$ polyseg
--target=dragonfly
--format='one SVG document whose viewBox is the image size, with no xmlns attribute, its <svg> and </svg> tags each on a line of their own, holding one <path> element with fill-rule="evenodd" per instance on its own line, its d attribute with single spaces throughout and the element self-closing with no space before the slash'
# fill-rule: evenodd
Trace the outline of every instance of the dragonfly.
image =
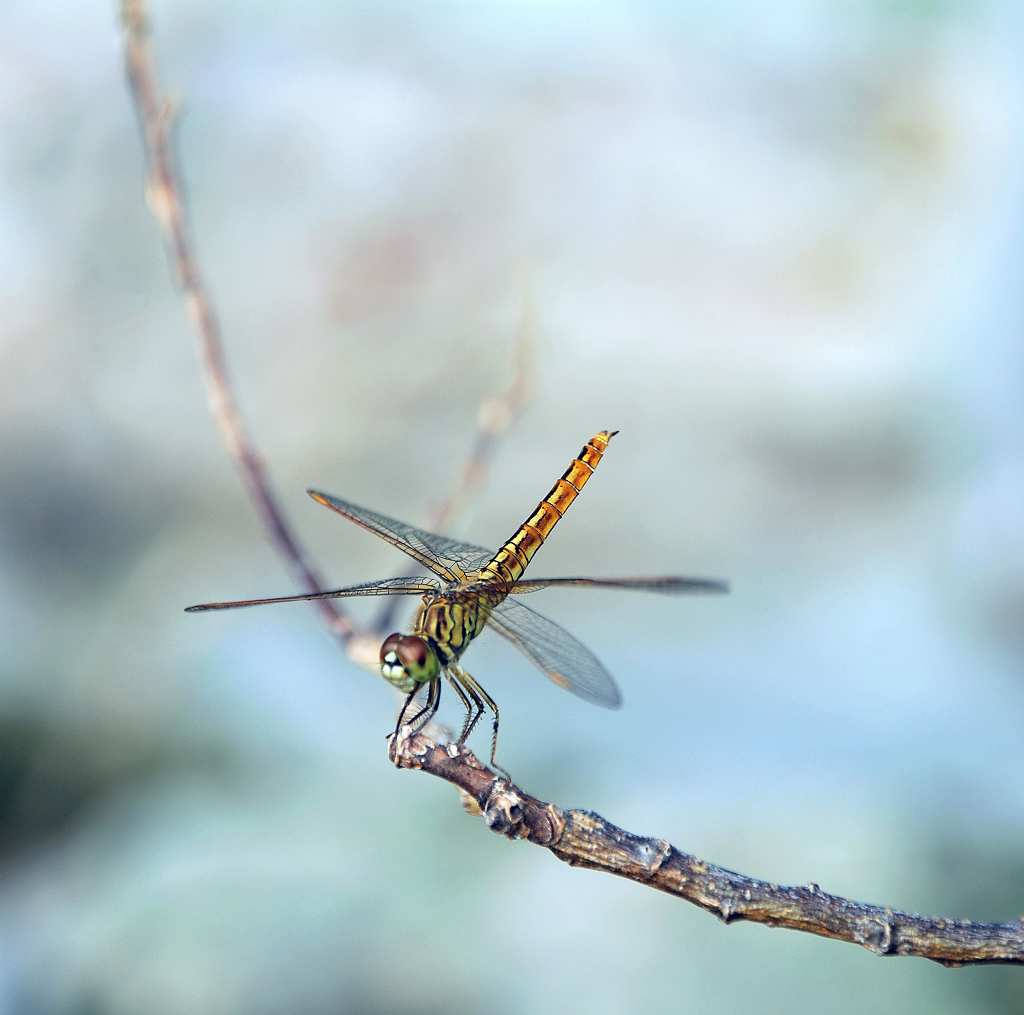
<svg viewBox="0 0 1024 1015">
<path fill-rule="evenodd" d="M 433 533 L 317 490 L 307 490 L 313 500 L 376 535 L 413 559 L 428 575 L 399 576 L 313 593 L 200 604 L 188 607 L 186 612 L 202 612 L 288 602 L 372 596 L 418 596 L 421 600 L 409 633 L 389 633 L 379 649 L 381 677 L 406 695 L 393 734 L 396 739 L 404 727 L 413 734 L 432 720 L 440 705 L 442 681 L 448 682 L 466 713 L 456 745 L 463 746 L 486 711 L 493 716 L 490 760 L 493 768 L 505 772 L 496 762 L 500 708 L 481 683 L 459 664 L 471 641 L 488 629 L 507 639 L 555 684 L 596 705 L 614 709 L 621 705 L 621 695 L 613 678 L 596 656 L 571 634 L 517 598 L 525 594 L 553 588 L 582 588 L 642 591 L 666 594 L 728 592 L 728 583 L 716 579 L 673 576 L 608 578 L 568 577 L 523 579 L 529 564 L 597 468 L 616 431 L 601 431 L 592 436 L 530 515 L 496 551 Z M 406 717 L 424 686 L 425 700 L 406 725 Z"/>
</svg>

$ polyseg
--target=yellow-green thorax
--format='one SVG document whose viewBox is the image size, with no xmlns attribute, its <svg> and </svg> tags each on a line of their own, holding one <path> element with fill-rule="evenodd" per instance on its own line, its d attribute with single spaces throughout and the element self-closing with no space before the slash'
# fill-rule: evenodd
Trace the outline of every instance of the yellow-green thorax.
<svg viewBox="0 0 1024 1015">
<path fill-rule="evenodd" d="M 382 676 L 400 690 L 409 694 L 416 686 L 435 680 L 443 668 L 456 662 L 469 644 L 482 630 L 494 606 L 504 597 L 491 590 L 481 591 L 474 590 L 473 594 L 454 594 L 425 598 L 415 618 L 411 635 L 392 634 L 383 643 L 380 654 Z"/>
<path fill-rule="evenodd" d="M 436 647 L 442 666 L 456 662 L 468 645 L 483 630 L 497 596 L 476 592 L 467 596 L 441 596 L 422 604 L 414 621 L 413 633 L 429 640 Z"/>
</svg>

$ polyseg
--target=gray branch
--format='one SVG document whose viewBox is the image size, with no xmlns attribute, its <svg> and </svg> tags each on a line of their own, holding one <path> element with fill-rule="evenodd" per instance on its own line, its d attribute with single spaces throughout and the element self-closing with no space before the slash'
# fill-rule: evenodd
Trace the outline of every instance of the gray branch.
<svg viewBox="0 0 1024 1015">
<path fill-rule="evenodd" d="M 603 871 L 684 899 L 729 923 L 742 920 L 797 930 L 853 943 L 881 956 L 914 955 L 952 967 L 973 964 L 1024 964 L 1024 920 L 996 924 L 913 914 L 831 895 L 813 883 L 802 886 L 780 885 L 729 870 L 677 849 L 669 841 L 633 834 L 589 810 L 563 809 L 538 799 L 486 768 L 469 749 L 439 744 L 421 734 L 402 737 L 389 747 L 389 757 L 400 767 L 424 771 L 458 786 L 469 809 L 481 815 L 490 829 L 511 839 L 522 839 L 543 847 L 571 866 Z"/>
</svg>

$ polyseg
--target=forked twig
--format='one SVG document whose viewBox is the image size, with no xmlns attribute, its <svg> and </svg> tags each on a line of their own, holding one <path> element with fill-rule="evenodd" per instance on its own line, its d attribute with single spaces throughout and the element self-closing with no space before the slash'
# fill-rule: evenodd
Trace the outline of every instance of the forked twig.
<svg viewBox="0 0 1024 1015">
<path fill-rule="evenodd" d="M 561 808 L 533 797 L 483 765 L 469 749 L 439 744 L 421 733 L 389 744 L 389 758 L 403 768 L 418 769 L 456 785 L 471 810 L 481 815 L 489 828 L 499 834 L 543 846 L 569 865 L 611 873 L 683 899 L 719 917 L 725 923 L 744 920 L 776 927 L 783 927 L 857 944 L 880 956 L 920 956 L 950 967 L 974 964 L 1024 964 L 1024 919 L 998 924 L 922 916 L 830 895 L 814 883 L 803 886 L 779 885 L 737 873 L 678 850 L 666 840 L 637 835 L 616 826 L 591 811 Z"/>
<path fill-rule="evenodd" d="M 402 767 L 419 769 L 455 784 L 495 832 L 545 846 L 570 865 L 605 871 L 683 898 L 727 921 L 746 920 L 795 929 L 855 943 L 881 955 L 917 955 L 951 966 L 981 963 L 1024 964 L 1024 927 L 1021 920 L 1000 924 L 922 917 L 829 895 L 815 885 L 787 887 L 756 880 L 684 854 L 665 841 L 633 835 L 589 811 L 564 810 L 529 795 L 482 765 L 469 750 L 439 745 L 422 733 L 391 745 L 392 757 Z M 218 324 L 191 248 L 185 208 L 172 154 L 172 108 L 160 92 L 142 0 L 123 0 L 126 70 L 140 125 L 148 166 L 147 197 L 164 235 L 200 345 L 212 411 L 275 549 L 284 557 L 305 589 L 314 592 L 324 587 L 287 524 L 268 485 L 266 473 L 243 424 L 228 378 Z M 465 497 L 477 486 L 495 440 L 520 407 L 525 396 L 525 371 L 518 371 L 511 390 L 494 402 L 494 416 L 482 415 L 480 430 L 457 491 L 438 511 L 433 525 L 443 529 Z M 354 659 L 366 648 L 348 617 L 329 599 L 316 601 L 326 624 Z"/>
</svg>

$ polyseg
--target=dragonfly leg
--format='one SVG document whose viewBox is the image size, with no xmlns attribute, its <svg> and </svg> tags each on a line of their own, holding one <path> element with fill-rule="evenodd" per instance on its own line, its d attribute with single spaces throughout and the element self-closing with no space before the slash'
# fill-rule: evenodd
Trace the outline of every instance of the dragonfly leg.
<svg viewBox="0 0 1024 1015">
<path fill-rule="evenodd" d="M 456 667 L 451 667 L 445 671 L 445 676 L 459 697 L 466 711 L 462 729 L 457 741 L 459 745 L 464 744 L 483 711 L 483 704 L 474 692 L 470 691 L 460 680 L 463 671 Z"/>
<path fill-rule="evenodd" d="M 466 690 L 478 703 L 482 698 L 493 714 L 492 737 L 490 760 L 491 767 L 495 769 L 511 783 L 513 781 L 509 773 L 496 762 L 496 750 L 500 719 L 500 715 L 498 705 L 478 681 L 467 672 L 459 668 L 456 673 L 456 677 Z M 480 712 L 475 719 L 479 719 Z"/>
<path fill-rule="evenodd" d="M 409 722 L 410 735 L 417 733 L 434 717 L 441 700 L 441 680 L 431 680 L 430 685 L 427 689 L 427 699 L 423 706 Z M 394 731 L 391 735 L 391 741 L 392 747 L 398 743 L 398 735 L 406 722 L 406 714 L 420 692 L 420 687 L 414 687 L 407 695 L 398 714 L 398 720 L 394 725 Z M 397 765 L 397 753 L 394 758 Z"/>
<path fill-rule="evenodd" d="M 406 712 L 418 693 L 420 687 L 416 687 L 408 694 L 399 712 L 392 738 L 396 741 L 403 725 Z"/>
<path fill-rule="evenodd" d="M 415 715 L 408 721 L 408 725 L 413 732 L 417 732 L 431 720 L 438 710 L 441 690 L 440 679 L 435 679 L 430 682 L 425 703 Z"/>
<path fill-rule="evenodd" d="M 426 713 L 428 717 L 422 721 L 421 726 L 425 724 L 436 713 L 440 698 L 440 680 L 433 680 L 429 686 L 425 704 L 412 718 L 408 724 L 411 730 Z M 416 686 L 406 697 L 398 716 L 392 738 L 397 740 L 398 735 L 405 724 L 405 716 L 420 690 L 420 686 Z"/>
<path fill-rule="evenodd" d="M 407 696 L 399 712 L 394 730 L 390 738 L 389 755 L 397 766 L 399 764 L 397 747 L 400 732 L 403 726 L 405 714 L 419 691 L 419 687 L 415 687 Z M 394 752 L 393 757 L 391 752 Z"/>
</svg>

